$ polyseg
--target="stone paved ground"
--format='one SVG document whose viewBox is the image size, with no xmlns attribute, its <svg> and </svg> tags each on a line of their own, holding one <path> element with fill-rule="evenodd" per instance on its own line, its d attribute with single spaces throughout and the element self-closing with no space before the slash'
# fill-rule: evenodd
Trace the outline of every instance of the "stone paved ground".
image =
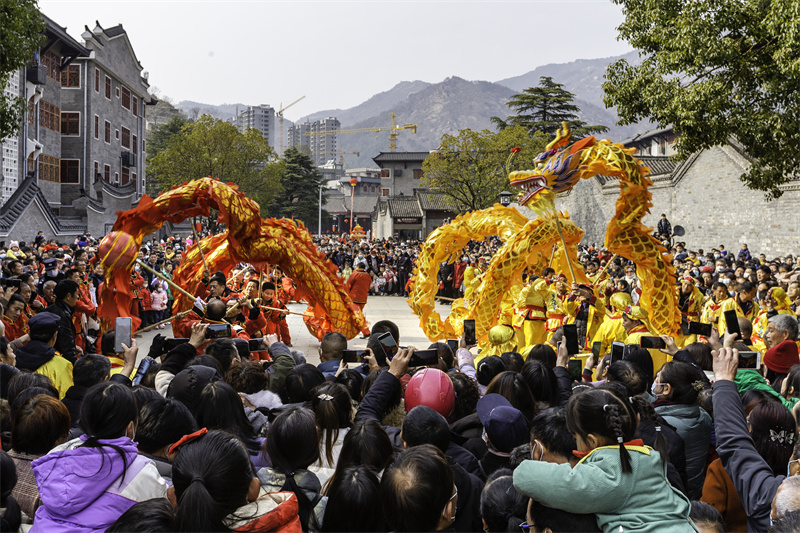
<svg viewBox="0 0 800 533">
<path fill-rule="evenodd" d="M 400 332 L 400 345 L 405 346 L 414 346 L 418 348 L 426 348 L 430 343 L 419 326 L 419 320 L 412 312 L 405 299 L 397 296 L 370 296 L 364 311 L 368 321 L 372 324 L 380 320 L 391 320 L 398 325 Z M 289 315 L 287 319 L 294 349 L 302 351 L 306 356 L 308 361 L 315 364 L 319 363 L 318 349 L 319 341 L 309 333 L 300 316 L 296 315 Z M 168 325 L 166 329 L 146 332 L 136 337 L 139 348 L 139 359 L 147 355 L 152 340 L 158 332 L 167 337 L 172 336 L 171 329 Z M 366 339 L 355 338 L 349 341 L 348 349 L 363 349 L 366 345 Z M 288 305 L 290 310 L 302 313 L 306 308 L 306 304 L 293 304 Z M 449 306 L 437 304 L 436 310 L 445 317 L 449 312 Z"/>
</svg>

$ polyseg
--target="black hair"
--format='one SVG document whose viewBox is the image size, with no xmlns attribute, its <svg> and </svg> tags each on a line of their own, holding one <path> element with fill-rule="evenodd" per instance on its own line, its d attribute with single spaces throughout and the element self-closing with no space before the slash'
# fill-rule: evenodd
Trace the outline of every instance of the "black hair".
<svg viewBox="0 0 800 533">
<path fill-rule="evenodd" d="M 103 382 L 91 387 L 87 393 L 81 405 L 79 426 L 88 437 L 80 447 L 93 448 L 98 448 L 104 457 L 103 447 L 109 447 L 116 451 L 121 457 L 126 470 L 128 466 L 127 455 L 121 447 L 111 444 L 101 444 L 99 440 L 115 439 L 124 436 L 128 426 L 131 422 L 136 423 L 138 412 L 135 400 L 131 389 L 116 382 Z"/>
<path fill-rule="evenodd" d="M 784 381 L 786 384 L 787 395 L 789 395 L 796 398 L 800 397 L 800 364 L 796 364 L 791 367 Z M 791 392 L 789 392 L 791 388 Z"/>
<path fill-rule="evenodd" d="M 115 352 L 115 330 L 112 328 L 104 332 L 102 336 L 100 345 L 101 349 L 101 353 L 105 355 L 117 355 Z"/>
<path fill-rule="evenodd" d="M 509 468 L 514 471 L 523 461 L 531 459 L 531 445 L 527 442 L 512 449 L 509 456 Z"/>
<path fill-rule="evenodd" d="M 335 382 L 344 386 L 349 392 L 351 400 L 353 400 L 357 403 L 359 403 L 361 398 L 361 390 L 364 380 L 363 374 L 355 369 L 345 369 L 335 378 Z"/>
<path fill-rule="evenodd" d="M 424 405 L 420 405 L 408 412 L 402 424 L 402 438 L 409 447 L 417 446 L 423 444 L 431 444 L 443 452 L 446 452 L 450 442 L 450 429 L 446 419 L 439 413 L 433 409 Z"/>
<path fill-rule="evenodd" d="M 520 373 L 509 371 L 504 371 L 497 375 L 486 388 L 486 394 L 495 393 L 499 394 L 507 399 L 513 407 L 519 410 L 528 422 L 536 415 L 536 401 L 527 383 Z"/>
<path fill-rule="evenodd" d="M 343 475 L 346 468 L 357 466 L 365 466 L 371 469 L 377 475 L 389 465 L 394 453 L 394 448 L 390 439 L 384 428 L 376 420 L 366 419 L 355 423 L 345 437 L 336 467 L 333 474 L 326 484 L 324 492 L 334 483 L 335 479 Z"/>
<path fill-rule="evenodd" d="M 371 335 L 374 335 L 386 332 L 390 333 L 398 346 L 400 344 L 399 329 L 397 325 L 393 322 L 389 320 L 382 320 L 375 323 L 372 327 L 371 331 Z"/>
<path fill-rule="evenodd" d="M 745 411 L 751 435 L 755 449 L 771 469 L 775 476 L 784 474 L 793 451 L 794 444 L 797 440 L 795 421 L 791 413 L 782 403 L 762 400 L 758 400 L 747 405 Z"/>
<path fill-rule="evenodd" d="M 380 492 L 384 516 L 389 530 L 399 532 L 433 531 L 438 524 L 443 511 L 452 498 L 454 483 L 453 471 L 443 453 L 432 445 L 424 444 L 403 451 L 385 471 L 381 479 Z"/>
<path fill-rule="evenodd" d="M 0 450 L 0 507 L 5 509 L 3 514 L 0 518 L 0 531 L 16 532 L 20 528 L 22 516 L 22 511 L 12 494 L 14 488 L 17 482 L 18 478 L 14 461 L 5 451 Z"/>
<path fill-rule="evenodd" d="M 289 403 L 298 403 L 312 400 L 312 392 L 315 387 L 323 383 L 325 380 L 323 373 L 313 364 L 306 363 L 293 367 L 285 379 L 286 398 Z"/>
<path fill-rule="evenodd" d="M 711 505 L 700 501 L 693 500 L 691 503 L 691 508 L 689 516 L 698 528 L 702 528 L 703 531 L 708 531 L 711 527 L 715 528 L 718 533 L 725 533 L 726 529 L 725 523 L 720 511 Z"/>
<path fill-rule="evenodd" d="M 107 529 L 105 533 L 166 533 L 175 531 L 174 525 L 176 510 L 167 498 L 155 498 L 136 503 L 126 511 Z"/>
<path fill-rule="evenodd" d="M 706 343 L 695 342 L 688 345 L 684 348 L 691 356 L 694 361 L 702 370 L 711 371 L 713 366 L 713 360 L 711 347 Z"/>
<path fill-rule="evenodd" d="M 471 378 L 461 372 L 455 371 L 448 374 L 453 384 L 455 395 L 455 402 L 453 414 L 451 416 L 452 420 L 458 420 L 470 414 L 475 413 L 477 404 L 481 396 L 477 383 Z"/>
<path fill-rule="evenodd" d="M 381 513 L 375 511 L 381 507 L 379 480 L 375 472 L 365 465 L 357 465 L 346 468 L 342 472 L 330 486 L 328 492 L 328 501 L 321 529 L 322 532 L 339 532 L 343 531 L 356 532 L 385 531 Z"/>
<path fill-rule="evenodd" d="M 225 376 L 225 381 L 234 388 L 237 392 L 248 394 L 253 394 L 267 389 L 269 384 L 269 377 L 260 363 L 255 361 L 243 361 L 242 363 L 229 369 Z"/>
<path fill-rule="evenodd" d="M 338 439 L 340 429 L 350 427 L 352 408 L 350 395 L 345 387 L 338 383 L 326 381 L 314 388 L 312 394 L 311 405 L 314 412 L 319 432 L 319 443 L 322 449 L 324 443 L 324 457 L 330 467 L 334 466 L 336 461 L 333 454 L 335 444 Z"/>
<path fill-rule="evenodd" d="M 567 407 L 566 417 L 570 431 L 579 435 L 585 440 L 590 433 L 603 438 L 612 445 L 618 445 L 623 473 L 632 473 L 631 457 L 623 442 L 633 440 L 635 435 L 637 424 L 636 416 L 627 398 L 621 397 L 614 391 L 610 389 L 597 389 L 587 391 L 570 397 Z"/>
<path fill-rule="evenodd" d="M 281 489 L 294 492 L 298 500 L 300 521 L 305 532 L 316 522 L 313 510 L 314 506 L 306 494 L 298 485 L 293 474 L 298 470 L 307 468 L 319 459 L 319 448 L 316 424 L 314 413 L 306 408 L 291 406 L 286 409 L 274 420 L 269 429 L 265 446 L 266 452 L 272 463 L 274 471 L 285 475 L 285 482 Z"/>
<path fill-rule="evenodd" d="M 73 380 L 75 385 L 88 388 L 96 384 L 104 381 L 110 374 L 111 365 L 109 359 L 102 355 L 90 354 L 86 354 L 75 363 L 73 369 Z"/>
<path fill-rule="evenodd" d="M 699 392 L 705 388 L 705 375 L 699 367 L 688 363 L 673 360 L 665 364 L 659 372 L 661 384 L 670 384 L 672 388 L 672 393 L 671 400 L 676 403 L 686 405 L 697 405 Z"/>
<path fill-rule="evenodd" d="M 140 451 L 151 455 L 178 441 L 184 436 L 197 431 L 198 427 L 194 418 L 186 406 L 176 399 L 159 397 L 146 402 L 139 408 L 139 420 L 136 432 L 136 440 Z"/>
<path fill-rule="evenodd" d="M 377 380 L 382 373 L 389 371 L 385 369 L 380 369 L 375 371 L 370 372 L 365 378 L 362 386 L 361 397 L 365 397 L 371 387 Z M 401 387 L 397 387 L 392 394 L 386 400 L 385 407 L 386 405 L 386 411 L 382 414 L 383 416 L 400 404 L 400 403 L 403 398 L 402 394 L 403 394 Z"/>
<path fill-rule="evenodd" d="M 525 361 L 519 353 L 515 352 L 505 352 L 500 356 L 505 366 L 506 371 L 511 371 L 516 373 L 520 372 L 523 366 Z"/>
<path fill-rule="evenodd" d="M 478 363 L 476 368 L 477 380 L 480 385 L 486 386 L 499 374 L 505 370 L 505 365 L 499 356 L 487 356 Z"/>
<path fill-rule="evenodd" d="M 647 386 L 648 390 L 654 379 L 654 369 L 652 356 L 648 350 L 638 345 L 626 345 L 623 351 L 623 360 L 629 361 L 638 367 L 642 372 L 647 381 Z"/>
<path fill-rule="evenodd" d="M 54 290 L 54 294 L 56 298 L 56 300 L 61 301 L 65 299 L 68 296 L 75 293 L 77 291 L 79 291 L 79 286 L 75 281 L 64 279 L 58 282 Z"/>
<path fill-rule="evenodd" d="M 29 389 L 38 387 L 44 389 L 55 398 L 59 398 L 58 391 L 47 376 L 40 374 L 25 372 L 20 372 L 10 379 L 7 389 L 7 399 L 13 410 L 17 398 L 20 394 Z"/>
<path fill-rule="evenodd" d="M 206 434 L 179 447 L 174 458 L 172 473 L 172 479 L 178 504 L 175 516 L 175 531 L 229 531 L 223 520 L 245 503 L 252 480 L 255 476 L 248 452 L 242 442 L 232 434 L 213 429 Z"/>
<path fill-rule="evenodd" d="M 566 412 L 565 408 L 558 407 L 547 409 L 542 411 L 534 417 L 530 425 L 531 450 L 535 448 L 534 440 L 538 440 L 548 450 L 552 453 L 570 459 L 572 456 L 572 452 L 577 449 L 576 440 L 567 425 Z"/>
<path fill-rule="evenodd" d="M 210 355 L 206 354 L 202 354 L 192 359 L 186 364 L 186 368 L 193 366 L 202 366 L 211 368 L 215 370 L 218 374 L 222 375 L 222 368 L 218 360 Z"/>
<path fill-rule="evenodd" d="M 640 367 L 627 360 L 619 360 L 608 365 L 607 378 L 608 381 L 619 382 L 626 386 L 629 391 L 629 395 L 638 395 L 644 393 L 648 388 L 647 379 Z"/>
<path fill-rule="evenodd" d="M 19 395 L 14 403 L 16 407 L 13 412 L 11 427 L 11 443 L 14 451 L 32 455 L 43 455 L 47 453 L 60 442 L 66 441 L 71 427 L 70 414 L 66 406 L 55 397 L 36 393 L 44 389 L 32 388 Z"/>
<path fill-rule="evenodd" d="M 545 528 L 555 532 L 564 533 L 593 533 L 602 531 L 597 524 L 596 514 L 575 514 L 559 509 L 548 507 L 534 500 L 530 500 L 530 514 L 538 531 L 545 531 Z"/>
<path fill-rule="evenodd" d="M 320 342 L 320 349 L 323 355 L 329 359 L 341 359 L 343 350 L 347 350 L 347 338 L 339 332 L 330 332 L 323 336 L 322 340 Z"/>
<path fill-rule="evenodd" d="M 245 414 L 240 396 L 232 387 L 223 381 L 216 381 L 205 386 L 200 395 L 195 416 L 198 427 L 205 427 L 209 429 L 224 430 L 237 436 L 243 441 L 248 449 L 255 452 L 260 449 L 261 443 L 256 440 L 256 436 L 252 426 Z"/>
<path fill-rule="evenodd" d="M 13 303 L 19 303 L 23 305 L 23 311 L 26 304 L 26 303 L 23 297 L 16 293 L 9 298 L 4 314 L 7 312 Z"/>
<path fill-rule="evenodd" d="M 528 386 L 536 401 L 548 404 L 551 408 L 559 404 L 559 390 L 556 376 L 553 370 L 540 361 L 529 359 L 523 367 L 521 374 Z"/>
<path fill-rule="evenodd" d="M 233 339 L 227 338 L 221 338 L 214 340 L 206 346 L 205 353 L 216 359 L 223 374 L 228 371 L 231 367 L 233 360 L 238 357 L 239 353 L 236 344 Z"/>
<path fill-rule="evenodd" d="M 551 369 L 555 368 L 557 359 L 555 351 L 549 344 L 536 344 L 531 348 L 526 361 L 537 360 L 543 363 Z"/>
<path fill-rule="evenodd" d="M 452 349 L 447 343 L 443 342 L 435 342 L 430 345 L 427 349 L 435 349 L 437 352 L 440 361 L 444 362 L 445 368 L 446 366 L 445 372 L 450 369 L 455 367 L 455 357 Z"/>
<path fill-rule="evenodd" d="M 527 509 L 528 498 L 517 492 L 513 484 L 513 479 L 511 470 L 503 468 L 492 473 L 487 480 L 480 497 L 480 514 L 487 527 L 486 532 L 498 532 L 517 531 L 521 523 L 525 521 Z"/>
<path fill-rule="evenodd" d="M 788 512 L 786 513 L 775 520 L 771 528 L 769 529 L 770 533 L 797 533 L 800 529 L 800 510 Z"/>
</svg>

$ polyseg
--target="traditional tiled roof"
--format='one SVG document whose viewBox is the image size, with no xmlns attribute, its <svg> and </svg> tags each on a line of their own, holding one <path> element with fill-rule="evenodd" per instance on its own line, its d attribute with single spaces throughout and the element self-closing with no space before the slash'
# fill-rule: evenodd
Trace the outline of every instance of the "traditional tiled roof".
<svg viewBox="0 0 800 533">
<path fill-rule="evenodd" d="M 372 158 L 376 164 L 391 162 L 407 162 L 411 161 L 416 162 L 422 161 L 429 156 L 429 152 L 380 152 L 377 156 Z"/>
<path fill-rule="evenodd" d="M 677 165 L 674 159 L 668 156 L 646 156 L 637 156 L 642 162 L 646 166 L 651 169 L 651 175 L 657 175 L 670 174 L 675 171 Z"/>
<path fill-rule="evenodd" d="M 388 199 L 389 209 L 393 217 L 422 217 L 423 214 L 418 201 L 416 197 L 392 197 Z"/>
<path fill-rule="evenodd" d="M 426 211 L 430 210 L 455 211 L 456 209 L 452 200 L 442 193 L 425 191 L 418 191 L 417 194 L 420 200 L 421 208 Z"/>
</svg>

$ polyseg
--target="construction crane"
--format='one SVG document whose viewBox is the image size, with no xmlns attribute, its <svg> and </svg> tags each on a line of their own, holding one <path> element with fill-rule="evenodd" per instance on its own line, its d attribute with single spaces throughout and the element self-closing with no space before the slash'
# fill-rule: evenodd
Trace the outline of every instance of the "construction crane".
<svg viewBox="0 0 800 533">
<path fill-rule="evenodd" d="M 280 142 L 280 155 L 282 155 L 284 150 L 283 126 L 284 118 L 284 111 L 290 107 L 294 105 L 306 97 L 304 95 L 298 99 L 284 107 L 281 102 L 280 110 L 276 112 L 276 114 L 279 120 L 279 126 L 280 134 L 279 132 Z"/>
<path fill-rule="evenodd" d="M 397 148 L 398 130 L 410 129 L 412 134 L 416 134 L 417 128 L 417 124 L 407 124 L 400 126 L 396 125 L 395 114 L 391 112 L 391 126 L 387 127 L 362 128 L 315 132 L 304 133 L 303 136 L 329 135 L 355 133 L 376 132 L 389 131 L 389 146 L 390 152 L 396 152 Z"/>
<path fill-rule="evenodd" d="M 323 152 L 322 153 L 326 155 L 329 154 L 339 154 L 340 158 L 340 165 L 344 166 L 344 160 L 343 156 L 346 155 L 355 155 L 360 158 L 360 152 L 344 152 L 340 150 L 341 151 L 335 152 L 331 152 L 327 151 Z"/>
</svg>

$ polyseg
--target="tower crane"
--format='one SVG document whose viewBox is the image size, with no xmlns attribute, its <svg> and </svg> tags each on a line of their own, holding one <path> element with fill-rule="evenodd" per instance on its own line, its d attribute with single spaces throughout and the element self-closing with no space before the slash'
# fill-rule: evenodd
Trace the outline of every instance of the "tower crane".
<svg viewBox="0 0 800 533">
<path fill-rule="evenodd" d="M 396 152 L 397 148 L 398 130 L 410 129 L 412 134 L 416 134 L 417 128 L 417 124 L 406 124 L 398 126 L 395 120 L 396 115 L 391 112 L 391 126 L 387 127 L 362 128 L 348 129 L 329 131 L 304 133 L 303 136 L 331 135 L 353 133 L 376 132 L 389 131 L 389 146 L 390 152 Z"/>
<path fill-rule="evenodd" d="M 294 105 L 306 97 L 304 95 L 293 102 L 284 107 L 282 103 L 281 104 L 280 110 L 276 112 L 279 122 L 280 151 L 279 155 L 282 155 L 284 150 L 283 126 L 284 120 L 284 111 L 290 107 Z"/>
<path fill-rule="evenodd" d="M 355 155 L 360 158 L 360 152 L 345 152 L 340 150 L 337 152 L 332 152 L 326 151 L 321 153 L 326 154 L 339 154 L 340 158 L 340 165 L 344 166 L 344 160 L 343 155 Z"/>
</svg>

